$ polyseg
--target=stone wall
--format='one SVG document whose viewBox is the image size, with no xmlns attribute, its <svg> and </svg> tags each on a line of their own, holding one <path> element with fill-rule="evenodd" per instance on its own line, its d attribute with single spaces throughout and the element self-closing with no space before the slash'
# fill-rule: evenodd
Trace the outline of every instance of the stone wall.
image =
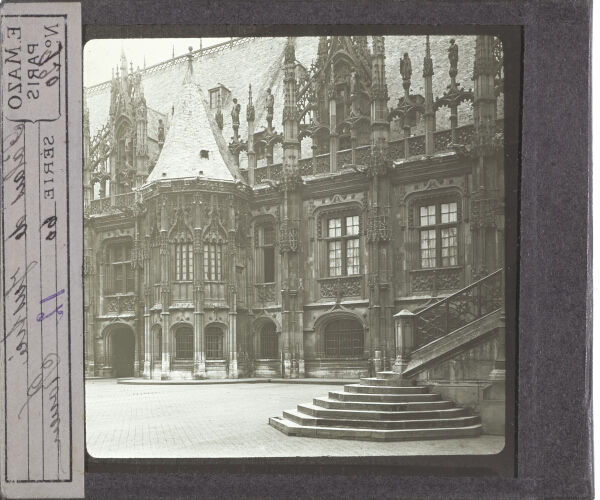
<svg viewBox="0 0 600 500">
<path fill-rule="evenodd" d="M 421 372 L 414 378 L 416 385 L 426 386 L 433 392 L 440 393 L 445 399 L 454 400 L 461 406 L 470 408 L 477 412 L 481 412 L 481 403 L 484 396 L 484 389 L 490 385 L 489 376 L 494 367 L 498 346 L 498 338 L 497 334 L 449 358 L 439 362 Z"/>
</svg>

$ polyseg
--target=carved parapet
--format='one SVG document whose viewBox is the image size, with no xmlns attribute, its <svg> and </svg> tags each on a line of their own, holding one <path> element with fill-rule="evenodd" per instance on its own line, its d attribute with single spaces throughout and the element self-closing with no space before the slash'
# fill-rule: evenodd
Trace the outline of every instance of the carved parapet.
<svg viewBox="0 0 600 500">
<path fill-rule="evenodd" d="M 311 157 L 307 158 L 304 158 L 299 160 L 298 164 L 299 170 L 301 175 L 312 175 L 313 173 L 312 163 L 313 161 Z"/>
<path fill-rule="evenodd" d="M 434 292 L 440 290 L 448 290 L 459 289 L 461 285 L 461 268 L 449 268 L 445 269 L 427 269 L 417 270 L 412 272 L 412 283 L 411 290 L 413 293 L 420 292 Z"/>
<path fill-rule="evenodd" d="M 362 291 L 363 275 L 358 275 L 356 276 L 336 277 L 319 279 L 319 298 L 354 297 L 358 297 L 362 296 Z"/>
<path fill-rule="evenodd" d="M 135 191 L 134 192 L 126 193 L 118 195 L 115 195 L 114 200 L 115 201 L 114 206 L 117 210 L 122 211 L 128 213 L 133 213 L 136 207 Z"/>
<path fill-rule="evenodd" d="M 131 294 L 126 295 L 122 295 L 106 296 L 104 302 L 104 314 L 114 314 L 119 315 L 125 313 L 135 313 L 136 300 L 136 296 Z"/>
<path fill-rule="evenodd" d="M 259 184 L 266 180 L 268 177 L 267 167 L 261 167 L 259 168 L 255 168 L 254 172 L 255 176 L 255 184 Z"/>
</svg>

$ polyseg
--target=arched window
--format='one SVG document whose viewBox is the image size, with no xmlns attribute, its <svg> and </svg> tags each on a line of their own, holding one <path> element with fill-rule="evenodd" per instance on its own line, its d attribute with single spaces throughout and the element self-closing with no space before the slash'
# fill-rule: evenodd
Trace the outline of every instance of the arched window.
<svg viewBox="0 0 600 500">
<path fill-rule="evenodd" d="M 206 351 L 206 359 L 223 359 L 223 331 L 219 327 L 215 326 L 209 326 L 205 328 Z"/>
<path fill-rule="evenodd" d="M 261 359 L 274 359 L 278 358 L 278 339 L 275 324 L 271 323 L 267 323 L 262 327 L 260 335 L 260 353 Z"/>
<path fill-rule="evenodd" d="M 176 359 L 182 360 L 186 360 L 193 359 L 193 332 L 192 328 L 188 327 L 181 327 L 176 331 L 175 338 L 175 343 Z"/>
<path fill-rule="evenodd" d="M 364 332 L 362 326 L 357 320 L 350 319 L 334 320 L 326 326 L 324 335 L 325 339 L 325 355 L 329 357 L 363 356 L 364 352 Z"/>
</svg>

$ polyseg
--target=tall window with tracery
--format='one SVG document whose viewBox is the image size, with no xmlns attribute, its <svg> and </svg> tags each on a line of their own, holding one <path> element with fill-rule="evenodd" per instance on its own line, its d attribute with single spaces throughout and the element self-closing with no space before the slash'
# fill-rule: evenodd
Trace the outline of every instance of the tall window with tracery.
<svg viewBox="0 0 600 500">
<path fill-rule="evenodd" d="M 275 282 L 275 230 L 274 226 L 265 226 L 263 229 L 262 250 L 263 256 L 263 283 L 271 283 Z"/>
<path fill-rule="evenodd" d="M 420 227 L 419 231 L 420 245 L 420 262 L 421 268 L 449 267 L 458 265 L 458 241 L 457 218 L 457 202 L 431 204 L 420 207 Z"/>
<path fill-rule="evenodd" d="M 204 275 L 206 281 L 222 281 L 222 243 L 204 243 Z"/>
<path fill-rule="evenodd" d="M 177 243 L 175 246 L 175 275 L 177 281 L 193 281 L 193 243 Z"/>
<path fill-rule="evenodd" d="M 360 273 L 360 251 L 359 228 L 359 215 L 353 215 L 336 218 L 331 218 L 327 220 L 327 242 L 328 264 L 329 276 L 346 276 L 355 275 Z"/>
<path fill-rule="evenodd" d="M 135 281 L 134 276 L 134 272 L 131 265 L 131 256 L 132 244 L 122 244 L 120 245 L 111 245 L 109 248 L 110 263 L 106 280 L 107 285 L 105 289 L 105 293 L 113 293 L 122 294 L 134 292 L 134 287 Z"/>
</svg>

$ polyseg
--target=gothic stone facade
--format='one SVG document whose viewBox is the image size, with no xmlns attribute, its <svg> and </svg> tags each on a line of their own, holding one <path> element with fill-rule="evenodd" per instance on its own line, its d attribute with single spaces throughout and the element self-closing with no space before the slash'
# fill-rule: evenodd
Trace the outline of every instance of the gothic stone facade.
<svg viewBox="0 0 600 500">
<path fill-rule="evenodd" d="M 394 315 L 404 309 L 415 312 L 503 267 L 503 192 L 502 49 L 499 41 L 487 35 L 449 41 L 450 37 L 325 37 L 310 39 L 239 39 L 135 72 L 125 59 L 109 83 L 86 89 L 84 190 L 85 194 L 85 364 L 86 376 L 130 376 L 159 379 L 262 377 L 357 377 L 392 367 L 397 356 Z"/>
</svg>

